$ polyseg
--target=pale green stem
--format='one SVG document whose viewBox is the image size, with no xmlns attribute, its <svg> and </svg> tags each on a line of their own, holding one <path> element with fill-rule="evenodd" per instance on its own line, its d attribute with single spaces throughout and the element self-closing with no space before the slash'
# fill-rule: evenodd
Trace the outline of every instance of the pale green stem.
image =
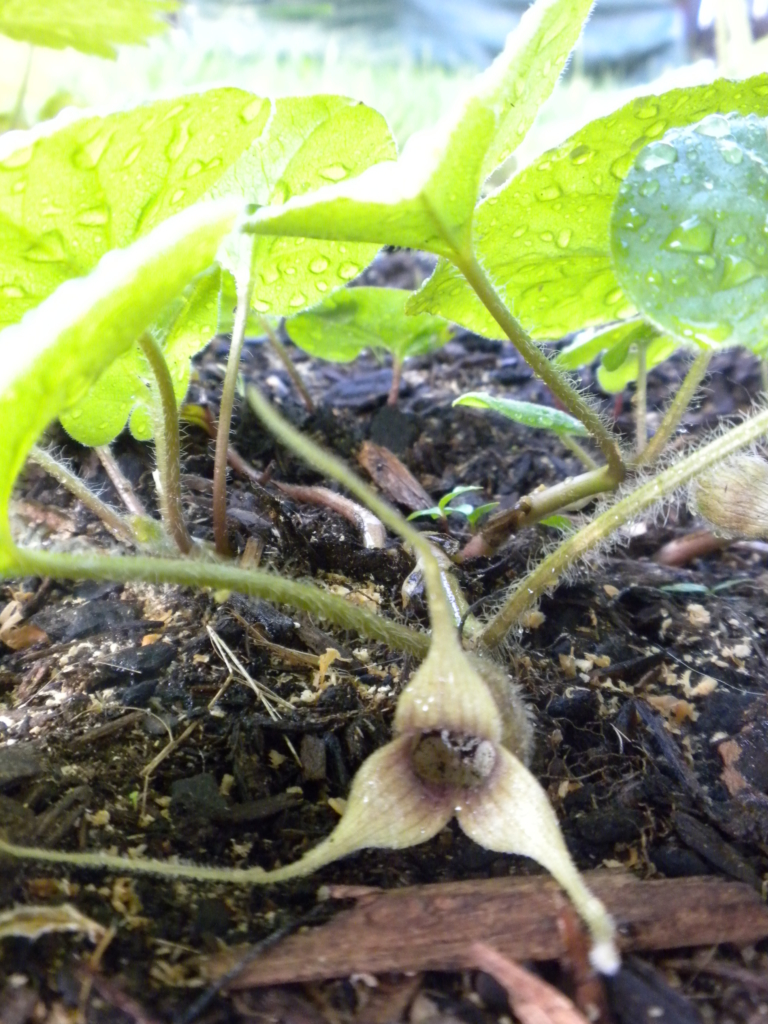
<svg viewBox="0 0 768 1024">
<path fill-rule="evenodd" d="M 253 410 L 275 437 L 314 469 L 334 479 L 354 495 L 387 526 L 413 548 L 421 558 L 434 638 L 443 643 L 456 643 L 455 618 L 443 588 L 443 580 L 438 562 L 427 539 L 409 524 L 400 513 L 378 495 L 366 484 L 341 460 L 316 444 L 289 424 L 256 388 L 248 388 L 248 400 Z"/>
<path fill-rule="evenodd" d="M 638 347 L 638 372 L 636 384 L 635 405 L 636 440 L 636 449 L 637 459 L 641 457 L 647 443 L 647 370 L 646 345 L 641 343 Z"/>
<path fill-rule="evenodd" d="M 526 333 L 509 311 L 490 280 L 474 256 L 466 258 L 455 255 L 454 259 L 457 266 L 484 305 L 531 368 L 570 413 L 582 422 L 600 448 L 617 481 L 624 480 L 626 468 L 617 442 L 600 418 L 599 414 L 578 392 L 568 381 L 566 377 Z"/>
<path fill-rule="evenodd" d="M 531 607 L 547 591 L 556 586 L 560 579 L 579 559 L 609 538 L 612 534 L 653 504 L 669 496 L 700 473 L 768 432 L 768 411 L 763 411 L 727 433 L 683 458 L 676 464 L 630 493 L 565 541 L 540 563 L 513 592 L 501 610 L 486 626 L 479 639 L 481 645 L 492 648 L 502 643 L 509 630 L 519 623 L 521 615 Z"/>
<path fill-rule="evenodd" d="M 309 413 L 313 413 L 315 409 L 315 404 L 301 376 L 284 345 L 266 317 L 261 318 L 262 327 L 273 349 L 282 363 L 291 380 L 299 393 Z"/>
<path fill-rule="evenodd" d="M 397 405 L 399 397 L 403 366 L 403 359 L 397 355 L 393 355 L 392 376 L 392 380 L 387 401 L 387 405 L 393 407 Z"/>
<path fill-rule="evenodd" d="M 21 128 L 23 123 L 22 120 L 23 109 L 29 82 L 34 52 L 34 46 L 30 45 L 23 75 L 20 85 L 15 105 L 11 117 L 11 128 L 16 129 Z"/>
<path fill-rule="evenodd" d="M 97 516 L 117 539 L 130 543 L 135 543 L 136 538 L 130 524 L 110 506 L 104 502 L 73 472 L 43 449 L 34 446 L 27 457 L 40 467 L 74 495 L 80 502 Z"/>
<path fill-rule="evenodd" d="M 370 639 L 381 642 L 392 648 L 423 657 L 429 645 L 429 635 L 391 621 L 348 602 L 312 584 L 298 582 L 262 571 L 241 569 L 232 565 L 193 559 L 171 559 L 139 556 L 128 557 L 81 554 L 76 555 L 18 548 L 14 552 L 14 563 L 6 565 L 5 576 L 40 575 L 55 578 L 108 580 L 118 582 L 137 581 L 234 591 L 303 610 Z"/>
<path fill-rule="evenodd" d="M 598 468 L 596 461 L 591 456 L 576 440 L 572 435 L 564 433 L 559 435 L 561 441 L 582 463 L 588 470 L 594 470 Z"/>
<path fill-rule="evenodd" d="M 694 395 L 707 371 L 712 355 L 712 350 L 705 350 L 698 354 L 691 365 L 674 398 L 670 404 L 658 429 L 636 461 L 635 466 L 652 465 L 662 453 L 672 435 L 677 428 Z"/>
<path fill-rule="evenodd" d="M 237 305 L 221 398 L 214 462 L 213 489 L 213 529 L 216 551 L 224 557 L 230 554 L 226 525 L 227 493 L 226 473 L 231 425 L 237 381 L 244 338 L 250 307 L 253 284 L 251 261 L 255 236 L 251 236 L 247 254 L 248 265 L 247 276 L 242 279 L 238 274 L 237 289 Z"/>
<path fill-rule="evenodd" d="M 107 475 L 126 509 L 135 516 L 147 518 L 147 512 L 143 504 L 131 485 L 130 481 L 126 478 L 108 445 L 95 447 L 95 451 Z"/>
<path fill-rule="evenodd" d="M 160 500 L 162 520 L 181 554 L 188 554 L 192 549 L 193 543 L 185 524 L 181 497 L 180 468 L 180 440 L 178 412 L 174 390 L 169 370 L 160 346 L 157 341 L 149 332 L 145 332 L 139 340 L 139 345 L 152 371 L 151 391 L 155 449 L 160 482 Z"/>
</svg>

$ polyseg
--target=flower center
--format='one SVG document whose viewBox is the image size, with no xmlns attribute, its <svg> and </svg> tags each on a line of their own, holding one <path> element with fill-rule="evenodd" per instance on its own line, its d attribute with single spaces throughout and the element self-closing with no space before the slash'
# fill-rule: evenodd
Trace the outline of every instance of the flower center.
<svg viewBox="0 0 768 1024">
<path fill-rule="evenodd" d="M 450 789 L 479 789 L 484 785 L 493 770 L 496 760 L 496 750 L 491 742 L 477 737 L 453 733 L 447 730 L 422 733 L 411 751 L 411 762 L 415 774 L 424 783 Z"/>
</svg>

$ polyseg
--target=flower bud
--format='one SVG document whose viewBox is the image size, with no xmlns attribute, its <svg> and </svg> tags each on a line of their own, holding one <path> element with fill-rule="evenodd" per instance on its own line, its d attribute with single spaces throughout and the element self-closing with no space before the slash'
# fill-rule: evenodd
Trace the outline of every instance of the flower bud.
<svg viewBox="0 0 768 1024">
<path fill-rule="evenodd" d="M 716 532 L 728 538 L 763 539 L 768 538 L 768 461 L 753 455 L 741 455 L 704 472 L 691 484 L 691 503 L 699 515 L 710 523 Z"/>
</svg>

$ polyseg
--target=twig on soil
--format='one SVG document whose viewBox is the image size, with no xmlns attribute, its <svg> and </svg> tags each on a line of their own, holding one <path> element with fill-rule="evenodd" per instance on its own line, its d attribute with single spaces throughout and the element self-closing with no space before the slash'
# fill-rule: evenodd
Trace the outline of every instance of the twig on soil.
<svg viewBox="0 0 768 1024">
<path fill-rule="evenodd" d="M 479 969 L 489 974 L 506 990 L 512 1011 L 522 1024 L 588 1024 L 587 1018 L 574 1006 L 573 1002 L 552 986 L 483 942 L 474 942 L 471 948 L 471 952 Z"/>
<path fill-rule="evenodd" d="M 708 530 L 700 530 L 675 539 L 662 546 L 655 554 L 653 560 L 659 564 L 672 567 L 682 567 L 688 565 L 691 561 L 715 553 L 728 547 L 732 542 L 726 538 L 718 537 Z"/>
<path fill-rule="evenodd" d="M 146 518 L 147 513 L 143 504 L 135 492 L 130 482 L 124 475 L 110 449 L 106 445 L 95 449 L 104 469 L 113 485 L 118 495 L 128 511 L 134 515 Z"/>
<path fill-rule="evenodd" d="M 295 500 L 321 507 L 326 507 L 352 522 L 362 535 L 365 549 L 382 549 L 386 541 L 386 530 L 381 520 L 362 506 L 327 488 L 318 486 L 297 486 L 274 481 L 274 485 L 287 496 Z"/>
</svg>

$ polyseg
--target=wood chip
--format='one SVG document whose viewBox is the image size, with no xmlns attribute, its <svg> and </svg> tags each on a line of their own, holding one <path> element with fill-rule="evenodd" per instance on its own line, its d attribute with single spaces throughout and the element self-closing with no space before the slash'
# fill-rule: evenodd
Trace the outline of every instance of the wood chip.
<svg viewBox="0 0 768 1024">
<path fill-rule="evenodd" d="M 358 456 L 359 462 L 386 496 L 392 501 L 413 511 L 429 508 L 435 504 L 422 486 L 399 459 L 388 449 L 370 442 L 365 441 Z"/>
</svg>

